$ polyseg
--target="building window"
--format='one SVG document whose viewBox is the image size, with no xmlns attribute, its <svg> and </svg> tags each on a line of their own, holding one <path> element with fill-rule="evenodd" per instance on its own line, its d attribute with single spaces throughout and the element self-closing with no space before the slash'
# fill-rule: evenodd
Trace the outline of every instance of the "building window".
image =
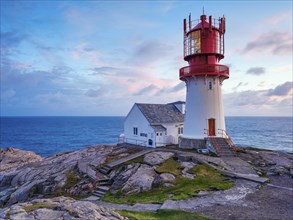
<svg viewBox="0 0 293 220">
<path fill-rule="evenodd" d="M 183 134 L 183 127 L 178 127 L 178 134 Z"/>
<path fill-rule="evenodd" d="M 147 133 L 140 133 L 140 136 L 143 137 L 147 137 Z"/>
<path fill-rule="evenodd" d="M 212 90 L 213 88 L 212 83 L 213 85 L 212 81 L 209 81 L 208 86 L 209 90 Z"/>
<path fill-rule="evenodd" d="M 133 128 L 133 133 L 134 135 L 138 135 L 138 128 L 136 127 Z"/>
</svg>

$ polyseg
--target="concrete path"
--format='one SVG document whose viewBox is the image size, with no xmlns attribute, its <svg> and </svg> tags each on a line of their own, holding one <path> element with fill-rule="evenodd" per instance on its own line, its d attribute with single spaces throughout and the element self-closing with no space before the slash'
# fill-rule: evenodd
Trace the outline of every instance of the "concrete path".
<svg viewBox="0 0 293 220">
<path fill-rule="evenodd" d="M 99 201 L 94 201 L 94 203 L 100 206 L 108 207 L 109 208 L 113 208 L 117 210 L 125 210 L 142 211 L 155 211 L 161 208 L 162 204 L 144 204 L 138 203 L 134 205 L 120 204 L 118 204 L 110 203 L 98 200 Z"/>
<path fill-rule="evenodd" d="M 151 148 L 151 149 L 142 150 L 142 151 L 132 154 L 128 156 L 115 161 L 111 162 L 107 164 L 105 164 L 112 168 L 126 162 L 136 158 L 140 156 L 144 155 L 151 152 L 155 150 L 156 149 Z"/>
</svg>

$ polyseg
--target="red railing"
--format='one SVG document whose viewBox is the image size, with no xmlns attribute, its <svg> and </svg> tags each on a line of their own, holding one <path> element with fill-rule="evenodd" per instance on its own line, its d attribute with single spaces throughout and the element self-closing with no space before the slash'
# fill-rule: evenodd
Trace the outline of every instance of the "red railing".
<svg viewBox="0 0 293 220">
<path fill-rule="evenodd" d="M 222 76 L 226 79 L 229 78 L 229 67 L 225 66 L 226 65 L 214 64 L 206 64 L 202 65 L 196 65 L 188 66 L 184 67 L 179 70 L 180 75 L 180 79 L 182 79 L 186 77 L 201 75 L 211 75 Z"/>
</svg>

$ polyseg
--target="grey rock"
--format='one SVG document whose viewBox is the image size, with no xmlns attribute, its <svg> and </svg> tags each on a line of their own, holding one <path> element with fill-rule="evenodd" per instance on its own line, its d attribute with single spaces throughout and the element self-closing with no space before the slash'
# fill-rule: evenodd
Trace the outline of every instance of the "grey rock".
<svg viewBox="0 0 293 220">
<path fill-rule="evenodd" d="M 167 152 L 160 151 L 156 152 L 152 152 L 148 154 L 147 153 L 144 157 L 144 162 L 151 165 L 157 165 L 162 163 L 168 159 L 174 156 L 174 153 L 170 152 Z"/>
<path fill-rule="evenodd" d="M 140 166 L 140 164 L 136 163 L 134 164 L 130 164 L 125 167 L 121 167 L 115 172 L 114 170 L 111 177 L 111 173 L 110 176 L 114 181 L 112 185 L 111 190 L 117 190 L 122 188 L 122 187 L 135 172 L 136 174 L 136 172 Z M 115 176 L 112 175 L 116 174 L 115 175 Z"/>
<path fill-rule="evenodd" d="M 33 219 L 37 220 L 68 219 L 80 219 L 103 220 L 122 220 L 126 219 L 110 209 L 105 207 L 99 206 L 93 203 L 85 201 L 77 201 L 73 199 L 64 197 L 58 197 L 50 199 L 36 199 L 29 202 L 23 203 L 19 203 L 3 209 L 0 209 L 0 219 L 5 219 L 6 215 L 10 215 L 10 219 L 24 220 Z M 34 205 L 35 204 L 45 204 L 47 208 L 37 208 L 34 210 L 29 211 L 25 211 L 25 207 Z"/>
<path fill-rule="evenodd" d="M 160 176 L 155 172 L 153 168 L 147 165 L 143 164 L 137 169 L 137 170 L 127 181 L 124 185 L 122 189 L 122 191 L 126 193 L 127 194 L 131 194 L 149 190 L 160 182 Z"/>
<path fill-rule="evenodd" d="M 34 162 L 38 162 L 43 160 L 43 158 L 36 154 L 30 151 L 25 151 L 17 149 L 11 148 L 6 149 L 8 150 L 4 150 L 0 149 L 0 175 L 4 172 L 10 172 L 15 170 L 27 164 L 33 163 Z"/>
<path fill-rule="evenodd" d="M 282 175 L 291 173 L 288 171 L 290 170 L 282 166 L 275 166 L 271 168 L 268 170 L 267 176 L 268 175 Z"/>
<path fill-rule="evenodd" d="M 173 174 L 167 173 L 164 173 L 160 174 L 161 179 L 166 182 L 167 181 L 171 181 L 175 179 L 176 178 Z"/>
<path fill-rule="evenodd" d="M 194 167 L 196 164 L 192 162 L 180 162 L 181 166 L 184 167 L 184 168 L 186 171 Z"/>
<path fill-rule="evenodd" d="M 182 173 L 182 177 L 184 177 L 190 179 L 194 179 L 195 177 L 195 175 L 193 174 L 186 173 Z"/>
<path fill-rule="evenodd" d="M 94 165 L 98 166 L 105 161 L 106 157 L 115 147 L 95 146 L 97 147 L 92 147 L 84 148 L 78 151 L 68 152 L 53 155 L 44 159 L 31 152 L 23 151 L 15 149 L 5 150 L 0 150 L 0 162 L 1 166 L 0 179 L 1 180 L 0 187 L 2 188 L 9 189 L 7 194 L 0 197 L 0 201 L 5 202 L 9 199 L 9 204 L 15 203 L 19 201 L 25 201 L 31 197 L 35 198 L 38 194 L 43 195 L 47 195 L 51 194 L 57 190 L 62 188 L 66 185 L 68 173 L 75 175 L 77 179 L 81 179 L 84 181 L 79 181 L 76 185 L 70 189 L 65 189 L 73 195 L 79 195 L 91 190 L 89 183 L 96 180 L 96 171 Z M 15 164 L 19 162 L 18 166 Z M 10 163 L 14 166 L 9 165 Z"/>
<path fill-rule="evenodd" d="M 28 182 L 24 184 L 20 187 L 14 192 L 10 195 L 10 199 L 9 199 L 8 203 L 12 204 L 20 201 L 24 201 L 29 198 L 29 196 L 33 193 L 34 187 L 43 182 L 45 181 L 43 180 L 37 180 L 32 182 Z"/>
<path fill-rule="evenodd" d="M 208 195 L 211 193 L 207 191 L 200 191 L 196 194 L 199 196 L 203 196 Z"/>
<path fill-rule="evenodd" d="M 293 177 L 293 167 L 292 169 L 291 167 L 289 172 L 292 177 Z"/>
<path fill-rule="evenodd" d="M 11 194 L 16 190 L 16 188 L 10 187 L 9 188 L 3 189 L 0 188 L 0 206 L 2 206 L 7 203 L 9 199 Z"/>
<path fill-rule="evenodd" d="M 188 170 L 194 167 L 196 164 L 192 162 L 179 162 L 182 164 L 180 165 L 184 167 L 184 169 L 180 172 L 182 172 L 182 176 L 186 178 L 193 179 L 195 179 L 193 178 L 197 175 L 188 173 Z"/>
<path fill-rule="evenodd" d="M 163 186 L 166 187 L 173 187 L 174 185 L 175 184 L 168 183 L 164 183 Z"/>
</svg>

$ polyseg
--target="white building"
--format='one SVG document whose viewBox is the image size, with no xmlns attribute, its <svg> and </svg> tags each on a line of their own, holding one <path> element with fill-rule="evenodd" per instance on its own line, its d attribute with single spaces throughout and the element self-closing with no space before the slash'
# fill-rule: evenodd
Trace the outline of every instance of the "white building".
<svg viewBox="0 0 293 220">
<path fill-rule="evenodd" d="M 151 147 L 155 147 L 164 146 L 171 144 L 178 144 L 178 140 L 179 136 L 183 133 L 183 126 L 185 106 L 185 102 L 178 101 L 180 102 L 165 104 L 149 104 L 135 103 L 128 114 L 125 120 L 124 125 L 124 134 L 120 136 L 119 142 L 129 143 L 139 145 Z"/>
</svg>

